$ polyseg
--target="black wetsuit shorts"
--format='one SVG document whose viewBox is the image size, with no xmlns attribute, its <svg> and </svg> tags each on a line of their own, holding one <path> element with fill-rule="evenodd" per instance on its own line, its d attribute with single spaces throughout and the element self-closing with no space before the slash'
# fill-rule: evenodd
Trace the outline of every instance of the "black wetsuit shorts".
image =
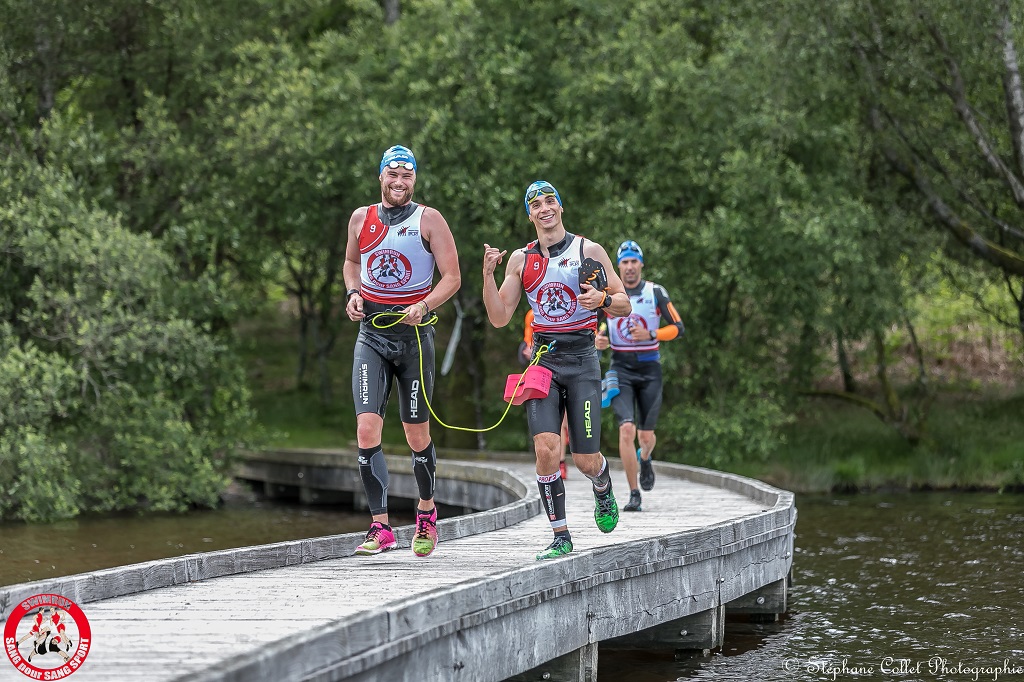
<svg viewBox="0 0 1024 682">
<path fill-rule="evenodd" d="M 355 344 L 352 374 L 352 390 L 356 414 L 375 413 L 384 418 L 392 385 L 397 381 L 401 422 L 412 424 L 428 422 L 429 417 L 428 399 L 432 396 L 435 359 L 433 326 L 419 327 L 419 347 L 415 330 L 407 325 L 397 325 L 394 330 L 376 330 L 364 319 Z M 422 351 L 422 377 L 421 368 L 420 347 Z"/>
<path fill-rule="evenodd" d="M 662 367 L 660 361 L 637 362 L 632 356 L 635 354 L 614 353 L 610 367 L 617 372 L 620 393 L 612 399 L 611 406 L 615 414 L 619 425 L 629 422 L 634 422 L 638 430 L 653 431 L 657 423 L 662 403 Z"/>
<path fill-rule="evenodd" d="M 534 338 L 534 351 L 553 340 L 556 346 L 553 351 L 542 355 L 538 364 L 552 370 L 552 381 L 549 393 L 546 397 L 525 401 L 525 405 L 531 437 L 543 433 L 560 434 L 563 414 L 567 415 L 570 451 L 575 454 L 594 454 L 600 452 L 601 422 L 601 375 L 599 354 L 594 345 L 594 334 L 590 332 L 565 334 L 536 334 Z"/>
</svg>

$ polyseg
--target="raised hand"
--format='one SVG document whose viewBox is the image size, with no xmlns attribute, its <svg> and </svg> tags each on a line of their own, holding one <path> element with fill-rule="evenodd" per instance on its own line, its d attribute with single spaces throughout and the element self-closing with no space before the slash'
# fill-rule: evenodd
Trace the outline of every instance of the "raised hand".
<svg viewBox="0 0 1024 682">
<path fill-rule="evenodd" d="M 484 245 L 483 264 L 483 273 L 484 277 L 492 276 L 496 268 L 502 261 L 508 250 L 502 251 L 485 243 Z"/>
</svg>

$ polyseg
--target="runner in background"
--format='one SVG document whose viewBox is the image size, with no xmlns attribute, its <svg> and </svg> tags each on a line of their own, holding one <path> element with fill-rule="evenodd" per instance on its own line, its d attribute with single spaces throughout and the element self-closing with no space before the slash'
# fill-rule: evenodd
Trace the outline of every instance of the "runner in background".
<svg viewBox="0 0 1024 682">
<path fill-rule="evenodd" d="M 619 393 L 610 400 L 619 425 L 619 452 L 630 489 L 630 498 L 623 511 L 641 511 L 641 489 L 651 491 L 656 483 L 651 457 L 656 443 L 655 429 L 662 402 L 662 372 L 659 343 L 680 337 L 684 332 L 684 326 L 666 291 L 662 286 L 643 279 L 644 256 L 640 246 L 634 240 L 626 240 L 617 249 L 617 263 L 620 277 L 632 305 L 632 312 L 626 317 L 607 316 L 607 328 L 603 324 L 595 342 L 599 351 L 611 347 L 613 352 L 609 374 L 616 372 Z"/>
</svg>

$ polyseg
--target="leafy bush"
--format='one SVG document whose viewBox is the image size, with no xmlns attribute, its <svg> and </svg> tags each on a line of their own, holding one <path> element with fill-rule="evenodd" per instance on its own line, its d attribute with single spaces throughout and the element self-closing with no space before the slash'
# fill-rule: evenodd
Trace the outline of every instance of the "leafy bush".
<svg viewBox="0 0 1024 682">
<path fill-rule="evenodd" d="M 67 175 L 9 162 L 0 169 L 0 272 L 0 320 L 0 400 L 5 405 L 0 419 L 0 518 L 42 521 L 71 517 L 83 511 L 108 511 L 142 506 L 162 510 L 181 510 L 193 505 L 214 506 L 231 470 L 233 452 L 249 438 L 253 418 L 243 371 L 223 341 L 191 321 L 170 258 L 150 236 L 130 233 L 112 216 L 82 202 Z"/>
</svg>

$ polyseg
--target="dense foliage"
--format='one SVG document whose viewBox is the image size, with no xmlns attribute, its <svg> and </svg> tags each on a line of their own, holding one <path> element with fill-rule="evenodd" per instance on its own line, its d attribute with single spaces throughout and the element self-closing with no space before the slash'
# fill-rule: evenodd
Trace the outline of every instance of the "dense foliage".
<svg viewBox="0 0 1024 682">
<path fill-rule="evenodd" d="M 464 274 L 458 302 L 465 315 L 457 369 L 438 384 L 436 400 L 455 424 L 493 422 L 488 400 L 505 373 L 487 359 L 515 346 L 518 329 L 491 330 L 480 305 L 482 243 L 515 249 L 532 237 L 520 203 L 524 187 L 539 176 L 560 187 L 567 226 L 612 248 L 623 238 L 638 239 L 648 256 L 645 275 L 667 287 L 687 326 L 687 337 L 666 348 L 666 405 L 659 430 L 661 455 L 714 465 L 771 455 L 804 394 L 827 394 L 865 407 L 912 443 L 927 442 L 928 409 L 935 392 L 912 324 L 923 292 L 952 285 L 978 297 L 995 320 L 1022 331 L 1024 105 L 1014 49 L 1022 25 L 1017 4 L 940 2 L 928 14 L 911 2 L 755 3 L 496 0 L 244 0 L 160 3 L 0 0 L 0 194 L 0 517 L 47 519 L 142 505 L 168 510 L 213 502 L 254 419 L 233 330 L 282 291 L 296 309 L 295 385 L 316 385 L 318 400 L 338 411 L 337 372 L 350 346 L 352 326 L 339 315 L 340 265 L 348 215 L 378 196 L 376 164 L 382 149 L 399 142 L 415 149 L 420 165 L 416 199 L 441 209 L 455 233 Z M 891 381 L 893 339 L 904 340 L 921 361 L 910 391 Z M 479 446 L 478 436 L 437 430 L 435 437 L 446 445 Z M 870 367 L 871 385 L 856 381 L 858 359 Z M 842 379 L 825 391 L 819 380 L 829 374 Z M 453 306 L 445 306 L 441 327 L 451 327 Z"/>
</svg>

